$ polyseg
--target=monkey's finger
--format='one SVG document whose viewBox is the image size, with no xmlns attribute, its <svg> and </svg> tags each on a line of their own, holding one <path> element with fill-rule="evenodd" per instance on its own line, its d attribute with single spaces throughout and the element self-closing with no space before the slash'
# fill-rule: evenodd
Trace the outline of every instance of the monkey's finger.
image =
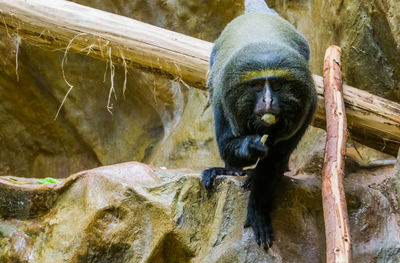
<svg viewBox="0 0 400 263">
<path fill-rule="evenodd" d="M 235 171 L 234 171 L 232 175 L 235 176 L 243 176 L 246 174 L 242 171 L 237 170 Z"/>
<path fill-rule="evenodd" d="M 270 246 L 271 246 L 274 239 L 274 237 L 273 233 L 272 228 L 269 228 L 269 236 Z"/>
<path fill-rule="evenodd" d="M 268 247 L 271 247 L 273 242 L 273 234 L 272 229 L 273 228 L 269 227 L 268 228 L 266 239 Z"/>
<path fill-rule="evenodd" d="M 208 189 L 210 185 L 210 181 L 208 176 L 204 176 L 203 174 L 202 181 L 202 182 L 205 188 Z"/>
<path fill-rule="evenodd" d="M 248 190 L 250 188 L 251 184 L 252 183 L 248 180 L 246 180 L 241 186 L 242 188 Z"/>
<path fill-rule="evenodd" d="M 210 189 L 213 183 L 215 177 L 215 173 L 212 172 L 212 170 L 204 170 L 202 174 L 202 182 L 204 186 L 206 189 Z"/>
<path fill-rule="evenodd" d="M 258 143 L 253 144 L 254 149 L 260 151 L 260 152 L 264 152 L 268 150 L 268 147 L 260 142 L 256 142 Z"/>
<path fill-rule="evenodd" d="M 268 148 L 267 146 L 262 144 L 262 143 L 258 141 L 250 145 L 251 150 L 254 154 L 255 152 L 257 156 L 262 157 L 266 156 L 268 152 Z"/>
<path fill-rule="evenodd" d="M 257 235 L 255 232 L 255 237 L 257 245 L 260 246 L 261 246 L 261 242 L 260 237 L 257 232 Z"/>
<path fill-rule="evenodd" d="M 243 171 L 245 176 L 247 174 L 248 176 L 241 186 L 242 188 L 246 189 L 246 190 L 250 188 L 252 181 L 252 177 L 251 170 L 247 169 L 249 170 L 245 170 Z"/>
<path fill-rule="evenodd" d="M 251 225 L 251 220 L 248 218 L 246 218 L 246 220 L 244 224 L 244 228 L 250 227 Z"/>
<path fill-rule="evenodd" d="M 270 248 L 272 245 L 272 239 L 268 238 L 267 239 L 267 248 L 266 249 Z"/>
<path fill-rule="evenodd" d="M 264 145 L 261 141 L 260 136 L 255 136 L 250 140 L 249 145 L 254 148 L 263 149 L 267 147 L 267 146 Z"/>
<path fill-rule="evenodd" d="M 258 227 L 255 225 L 254 225 L 252 226 L 254 235 L 256 240 L 256 242 L 260 247 L 261 243 L 260 235 L 260 231 L 259 227 Z"/>
<path fill-rule="evenodd" d="M 266 249 L 267 238 L 267 234 L 266 227 L 264 226 L 260 226 L 260 236 L 261 244 L 264 249 Z"/>
<path fill-rule="evenodd" d="M 262 245 L 263 247 L 266 251 L 272 246 L 272 240 L 273 242 L 272 235 L 271 237 L 270 233 L 268 228 L 263 237 Z"/>
</svg>

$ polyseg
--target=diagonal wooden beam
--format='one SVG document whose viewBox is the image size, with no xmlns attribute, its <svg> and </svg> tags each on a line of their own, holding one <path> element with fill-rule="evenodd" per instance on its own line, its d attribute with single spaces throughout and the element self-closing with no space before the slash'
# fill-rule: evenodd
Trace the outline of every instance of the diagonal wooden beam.
<svg viewBox="0 0 400 263">
<path fill-rule="evenodd" d="M 163 75 L 186 83 L 196 88 L 205 89 L 209 55 L 211 53 L 212 43 L 160 28 L 122 16 L 110 13 L 63 0 L 0 0 L 0 30 L 6 31 L 11 36 L 17 34 L 24 40 L 28 40 L 37 45 L 44 45 L 64 49 L 69 45 L 69 50 L 90 55 L 102 59 L 109 59 L 110 55 L 113 63 L 125 63 L 129 66 Z M 344 85 L 344 93 L 350 138 L 363 144 L 395 156 L 400 145 L 400 104 L 376 96 L 364 91 Z M 314 76 L 319 99 L 319 104 L 313 125 L 321 128 L 325 128 L 325 117 L 322 78 L 318 76 Z"/>
</svg>

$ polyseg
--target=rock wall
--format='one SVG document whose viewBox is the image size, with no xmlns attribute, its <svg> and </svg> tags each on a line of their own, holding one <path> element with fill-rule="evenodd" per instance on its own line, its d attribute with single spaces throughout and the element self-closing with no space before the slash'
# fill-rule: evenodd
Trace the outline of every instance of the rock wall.
<svg viewBox="0 0 400 263">
<path fill-rule="evenodd" d="M 74 172 L 99 166 L 134 160 L 165 167 L 183 167 L 202 168 L 221 164 L 217 151 L 212 124 L 211 110 L 207 102 L 207 93 L 187 87 L 185 83 L 168 80 L 161 77 L 128 69 L 126 94 L 122 94 L 124 79 L 124 69 L 122 65 L 115 65 L 114 80 L 116 97 L 112 97 L 112 115 L 106 108 L 111 82 L 111 71 L 107 61 L 101 61 L 82 54 L 67 53 L 63 73 L 61 64 L 64 56 L 64 49 L 39 47 L 15 35 L 0 31 L 0 175 L 12 175 L 30 177 L 65 177 Z M 344 69 L 345 77 L 348 83 L 396 101 L 400 101 L 399 86 L 399 64 L 398 59 L 400 43 L 399 14 L 399 3 L 395 1 L 340 1 L 334 4 L 325 1 L 267 1 L 309 38 L 312 51 L 311 67 L 316 74 L 321 74 L 323 54 L 329 44 L 339 44 L 343 47 Z M 227 23 L 242 12 L 243 5 L 241 1 L 224 0 L 220 1 L 204 1 L 162 0 L 131 1 L 117 0 L 93 1 L 80 0 L 76 2 L 123 15 L 213 42 Z M 55 121 L 55 115 L 69 88 L 66 81 L 74 86 Z"/>
</svg>

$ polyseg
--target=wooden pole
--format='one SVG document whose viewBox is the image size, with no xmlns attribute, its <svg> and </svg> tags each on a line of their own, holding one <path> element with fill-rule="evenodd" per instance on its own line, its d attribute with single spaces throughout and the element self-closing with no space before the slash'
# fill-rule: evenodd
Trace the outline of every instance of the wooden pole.
<svg viewBox="0 0 400 263">
<path fill-rule="evenodd" d="M 342 88 L 341 71 L 340 66 L 341 52 L 339 47 L 335 46 L 330 46 L 326 52 L 324 62 L 324 91 L 326 111 L 327 135 L 327 142 L 325 152 L 325 159 L 322 174 L 322 192 L 326 239 L 326 249 L 327 263 L 347 263 L 351 262 L 351 242 L 345 195 L 343 186 L 344 166 L 344 159 L 346 148 L 347 133 L 346 116 Z"/>
<path fill-rule="evenodd" d="M 37 45 L 49 46 L 58 49 L 64 49 L 69 45 L 69 51 L 79 52 L 105 60 L 110 58 L 111 52 L 112 63 L 125 64 L 146 71 L 164 75 L 169 78 L 182 81 L 196 88 L 205 89 L 209 56 L 211 52 L 212 43 L 143 23 L 132 19 L 63 0 L 0 0 L 0 29 L 6 32 L 12 37 L 17 34 L 24 41 L 28 40 Z M 400 104 L 373 95 L 369 93 L 349 86 L 345 86 L 344 96 L 351 138 L 363 144 L 392 155 L 396 155 L 400 145 Z M 314 79 L 318 95 L 318 106 L 313 125 L 325 129 L 325 112 L 322 77 L 314 75 Z"/>
</svg>

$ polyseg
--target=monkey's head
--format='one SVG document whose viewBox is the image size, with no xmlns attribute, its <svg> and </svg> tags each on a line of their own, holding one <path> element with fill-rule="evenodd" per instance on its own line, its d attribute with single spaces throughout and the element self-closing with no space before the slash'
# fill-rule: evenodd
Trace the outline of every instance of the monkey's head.
<svg viewBox="0 0 400 263">
<path fill-rule="evenodd" d="M 255 43 L 244 47 L 232 55 L 215 80 L 218 84 L 213 86 L 213 103 L 220 103 L 233 131 L 237 136 L 241 135 L 256 134 L 261 135 L 266 134 L 270 136 L 267 142 L 274 143 L 288 139 L 299 129 L 314 102 L 315 93 L 314 84 L 308 66 L 307 59 L 291 48 L 284 48 L 265 43 Z M 262 120 L 262 116 L 267 113 L 274 115 L 276 121 L 269 123 Z"/>
</svg>

